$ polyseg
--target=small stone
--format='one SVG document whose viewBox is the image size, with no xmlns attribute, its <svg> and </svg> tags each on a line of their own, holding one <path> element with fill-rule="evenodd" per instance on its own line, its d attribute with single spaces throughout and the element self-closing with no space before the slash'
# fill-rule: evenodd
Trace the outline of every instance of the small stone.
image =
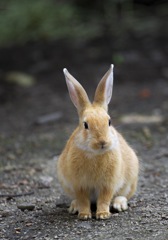
<svg viewBox="0 0 168 240">
<path fill-rule="evenodd" d="M 151 140 L 152 137 L 150 129 L 147 127 L 143 127 L 142 130 L 145 138 L 149 140 Z"/>
<path fill-rule="evenodd" d="M 20 234 L 21 232 L 21 228 L 15 228 L 15 232 L 16 234 Z"/>
<path fill-rule="evenodd" d="M 31 223 L 27 223 L 24 225 L 28 227 L 33 225 L 33 223 L 29 222 Z"/>
<path fill-rule="evenodd" d="M 7 156 L 8 159 L 11 160 L 15 160 L 16 158 L 16 157 L 13 153 L 9 153 Z"/>
<path fill-rule="evenodd" d="M 164 214 L 161 215 L 162 219 L 168 219 L 168 215 Z"/>
<path fill-rule="evenodd" d="M 35 84 L 35 80 L 34 77 L 28 74 L 20 72 L 14 71 L 12 72 L 7 72 L 6 77 L 6 81 L 9 81 L 7 82 L 12 83 L 22 87 L 30 87 L 34 85 Z"/>
<path fill-rule="evenodd" d="M 16 151 L 17 156 L 18 155 L 22 155 L 23 152 L 21 148 L 17 148 Z"/>
<path fill-rule="evenodd" d="M 51 187 L 51 184 L 53 180 L 53 177 L 47 176 L 41 176 L 40 179 L 40 184 L 43 186 L 40 186 L 46 188 L 44 187 L 48 188 Z"/>
<path fill-rule="evenodd" d="M 78 224 L 77 227 L 81 228 L 90 229 L 91 228 L 91 224 L 87 222 L 82 222 Z"/>
<path fill-rule="evenodd" d="M 12 215 L 12 212 L 8 210 L 3 210 L 5 211 L 1 211 L 0 214 L 2 217 L 7 217 Z"/>
<path fill-rule="evenodd" d="M 116 213 L 112 214 L 112 217 L 116 217 L 119 216 L 119 213 Z"/>
<path fill-rule="evenodd" d="M 130 208 L 135 208 L 137 205 L 135 202 L 133 204 L 132 202 L 130 206 L 132 207 Z"/>
<path fill-rule="evenodd" d="M 62 114 L 63 116 L 62 112 L 55 112 L 53 113 L 39 117 L 38 118 L 36 121 L 36 123 L 42 125 L 40 124 L 45 124 L 50 122 L 54 122 L 60 119 L 61 117 L 62 119 Z"/>
<path fill-rule="evenodd" d="M 29 210 L 27 211 L 31 211 L 34 210 L 35 206 L 34 204 L 28 203 L 24 203 L 22 204 L 21 204 L 17 206 L 19 210 L 20 209 L 22 211 Z"/>
</svg>

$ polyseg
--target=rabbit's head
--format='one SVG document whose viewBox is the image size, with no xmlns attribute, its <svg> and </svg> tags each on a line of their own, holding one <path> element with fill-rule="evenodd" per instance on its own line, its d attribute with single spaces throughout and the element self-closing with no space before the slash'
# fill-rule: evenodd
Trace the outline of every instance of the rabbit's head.
<svg viewBox="0 0 168 240">
<path fill-rule="evenodd" d="M 77 133 L 76 132 L 75 142 L 78 147 L 88 152 L 91 152 L 99 154 L 110 150 L 116 147 L 117 142 L 117 138 L 116 133 L 114 129 L 111 125 L 111 119 L 108 113 L 108 105 L 110 101 L 112 96 L 113 78 L 113 64 L 101 80 L 96 90 L 93 103 L 90 102 L 86 93 L 84 89 L 78 81 L 65 69 L 63 70 L 71 99 L 78 111 L 79 117 L 79 125 Z"/>
</svg>

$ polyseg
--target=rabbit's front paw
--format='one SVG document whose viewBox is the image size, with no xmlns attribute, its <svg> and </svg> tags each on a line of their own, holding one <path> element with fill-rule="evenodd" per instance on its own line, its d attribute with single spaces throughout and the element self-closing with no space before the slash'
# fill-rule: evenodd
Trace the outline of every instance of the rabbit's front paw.
<svg viewBox="0 0 168 240">
<path fill-rule="evenodd" d="M 119 196 L 115 198 L 113 202 L 113 208 L 119 211 L 124 211 L 128 209 L 127 198 L 123 196 Z"/>
<path fill-rule="evenodd" d="M 72 201 L 70 206 L 68 210 L 70 212 L 68 213 L 75 214 L 78 212 L 77 204 L 77 200 L 76 199 Z"/>
<path fill-rule="evenodd" d="M 78 214 L 78 218 L 82 220 L 83 220 L 91 219 L 91 213 L 90 212 L 86 213 L 88 212 L 84 213 L 86 212 L 81 212 Z"/>
<path fill-rule="evenodd" d="M 101 212 L 97 212 L 96 215 L 96 219 L 107 219 L 111 217 L 111 213 L 108 211 L 103 211 Z"/>
</svg>

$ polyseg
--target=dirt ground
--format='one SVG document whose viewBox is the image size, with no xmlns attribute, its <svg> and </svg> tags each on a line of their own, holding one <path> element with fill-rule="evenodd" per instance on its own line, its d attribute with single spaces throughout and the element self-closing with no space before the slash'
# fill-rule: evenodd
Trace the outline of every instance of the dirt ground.
<svg viewBox="0 0 168 240">
<path fill-rule="evenodd" d="M 85 87 L 91 97 L 99 80 L 107 70 L 112 62 L 112 54 L 104 54 L 101 49 L 96 49 L 92 46 L 62 46 L 59 42 L 50 44 L 30 44 L 25 47 L 18 47 L 0 50 L 0 132 L 0 239 L 4 240 L 27 239 L 45 240 L 56 239 L 109 239 L 118 240 L 151 239 L 168 240 L 168 129 L 168 50 L 167 46 L 145 48 L 123 50 L 116 53 L 124 56 L 124 62 L 120 65 L 116 63 L 115 70 L 113 97 L 109 109 L 110 114 L 113 120 L 113 124 L 125 137 L 137 152 L 141 163 L 138 191 L 130 201 L 128 210 L 121 213 L 113 212 L 111 219 L 99 221 L 95 219 L 84 221 L 78 220 L 76 215 L 69 215 L 67 211 L 70 201 L 64 194 L 56 178 L 56 161 L 68 137 L 77 124 L 78 120 L 76 111 L 69 98 L 62 70 L 65 66 Z M 6 75 L 12 71 L 23 72 L 35 76 L 36 84 L 26 88 L 5 81 Z"/>
</svg>

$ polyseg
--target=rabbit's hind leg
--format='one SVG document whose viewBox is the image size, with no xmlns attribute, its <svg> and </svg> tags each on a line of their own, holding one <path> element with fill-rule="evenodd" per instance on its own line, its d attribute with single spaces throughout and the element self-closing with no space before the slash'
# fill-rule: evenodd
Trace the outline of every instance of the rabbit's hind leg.
<svg viewBox="0 0 168 240">
<path fill-rule="evenodd" d="M 128 191 L 126 195 L 123 196 L 126 196 L 128 200 L 134 195 L 137 188 L 137 181 L 133 181 L 135 182 L 131 185 L 129 193 Z"/>
<path fill-rule="evenodd" d="M 112 203 L 113 208 L 119 211 L 124 211 L 128 209 L 128 203 L 127 203 L 129 199 L 133 196 L 136 190 L 137 185 L 137 181 L 135 181 L 132 185 L 128 185 L 127 187 L 124 186 L 120 191 L 118 194 L 119 195 L 115 197 Z"/>
<path fill-rule="evenodd" d="M 127 198 L 123 196 L 118 196 L 116 197 L 115 197 L 112 204 L 113 208 L 119 211 L 124 211 L 128 209 Z"/>
</svg>

